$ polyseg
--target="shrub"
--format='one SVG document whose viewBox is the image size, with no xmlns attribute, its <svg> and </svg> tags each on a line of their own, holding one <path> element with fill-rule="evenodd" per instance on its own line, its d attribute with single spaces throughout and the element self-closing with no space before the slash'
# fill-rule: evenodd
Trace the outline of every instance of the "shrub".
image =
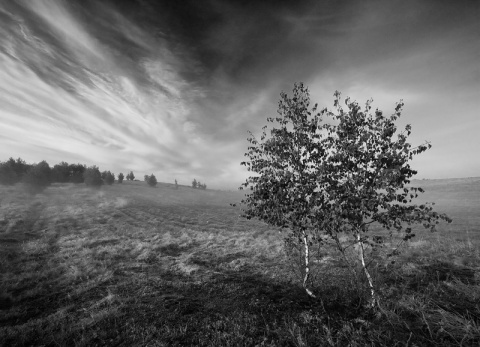
<svg viewBox="0 0 480 347">
<path fill-rule="evenodd" d="M 119 173 L 118 178 L 118 183 L 122 183 L 124 179 L 124 177 L 123 173 Z"/>
<path fill-rule="evenodd" d="M 26 185 L 28 191 L 34 194 L 38 193 L 42 191 L 51 184 L 51 169 L 49 165 L 46 161 L 43 161 L 35 165 L 34 165 L 27 171 L 22 180 Z"/>
<path fill-rule="evenodd" d="M 115 179 L 115 174 L 110 172 L 111 171 L 107 171 L 105 176 L 104 181 L 106 184 L 111 185 L 114 183 Z"/>
<path fill-rule="evenodd" d="M 196 179 L 195 178 L 192 182 L 192 186 L 193 188 L 197 188 L 198 184 Z"/>
<path fill-rule="evenodd" d="M 367 102 L 363 111 L 355 101 L 345 100 L 348 110 L 344 111 L 340 105 L 340 92 L 335 93 L 335 113 L 325 109 L 317 113 L 317 104 L 311 109 L 308 89 L 301 84 L 295 84 L 292 99 L 282 92 L 278 110 L 279 116 L 267 118 L 267 123 L 275 123 L 268 133 L 265 125 L 259 141 L 250 132 L 248 152 L 244 155 L 250 160 L 241 163 L 256 175 L 248 178 L 241 188 L 250 188 L 252 192 L 242 201 L 245 207 L 243 216 L 249 219 L 255 217 L 272 225 L 289 229 L 291 233 L 289 239 L 300 247 L 303 260 L 303 287 L 310 296 L 315 296 L 309 288 L 311 247 L 322 247 L 326 238 L 331 239 L 343 256 L 347 247 L 357 246 L 360 266 L 368 283 L 372 306 L 377 303 L 377 296 L 365 261 L 366 249 L 375 247 L 375 239 L 370 230 L 373 225 L 388 230 L 396 230 L 404 241 L 414 236 L 409 225 L 418 223 L 433 231 L 440 219 L 451 221 L 446 215 L 436 213 L 429 204 L 415 205 L 411 203 L 424 189 L 409 186 L 410 178 L 417 173 L 410 167 L 409 160 L 431 147 L 428 143 L 413 148 L 407 141 L 412 126 L 407 125 L 404 131 L 398 133 L 394 122 L 400 117 L 403 103 L 398 103 L 392 116 L 386 117 L 377 109 L 374 115 L 369 114 L 371 101 Z M 351 238 L 346 246 L 338 237 L 340 232 Z M 323 117 L 330 118 L 323 123 Z"/>
<path fill-rule="evenodd" d="M 5 185 L 11 185 L 15 184 L 18 180 L 17 174 L 16 173 L 12 167 L 7 162 L 3 162 L 1 163 L 0 164 L 0 184 Z"/>
<path fill-rule="evenodd" d="M 149 186 L 153 187 L 157 185 L 157 181 L 156 177 L 152 174 L 150 176 L 146 175 L 145 176 L 145 180 Z"/>
<path fill-rule="evenodd" d="M 103 183 L 102 177 L 98 167 L 96 166 L 92 166 L 85 169 L 84 174 L 84 181 L 87 186 L 94 187 L 100 187 Z"/>
</svg>

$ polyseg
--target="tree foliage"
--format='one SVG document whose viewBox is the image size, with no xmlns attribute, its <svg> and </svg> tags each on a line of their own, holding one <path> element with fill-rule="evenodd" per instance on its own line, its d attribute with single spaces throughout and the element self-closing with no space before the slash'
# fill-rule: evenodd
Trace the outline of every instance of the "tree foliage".
<svg viewBox="0 0 480 347">
<path fill-rule="evenodd" d="M 14 159 L 11 157 L 6 161 L 0 163 L 0 184 L 7 185 L 12 185 L 21 181 L 23 177 L 26 173 L 32 166 L 27 164 L 24 160 L 20 158 Z"/>
<path fill-rule="evenodd" d="M 68 182 L 73 183 L 83 183 L 83 174 L 85 170 L 85 166 L 81 164 L 69 164 L 66 162 L 62 162 L 55 165 L 52 169 L 52 182 L 64 183 Z"/>
<path fill-rule="evenodd" d="M 86 169 L 86 166 L 78 163 L 79 164 L 70 164 L 69 167 L 69 182 L 74 183 L 83 183 L 84 181 L 84 173 Z"/>
<path fill-rule="evenodd" d="M 52 169 L 52 181 L 55 182 L 62 183 L 69 182 L 70 180 L 70 168 L 68 163 L 63 161 L 60 163 L 55 165 Z"/>
<path fill-rule="evenodd" d="M 38 193 L 42 191 L 51 184 L 51 169 L 49 165 L 45 160 L 41 162 L 32 166 L 25 174 L 22 179 L 26 186 L 29 192 L 34 194 Z"/>
<path fill-rule="evenodd" d="M 241 163 L 254 175 L 248 178 L 241 188 L 251 189 L 243 201 L 245 218 L 257 218 L 273 225 L 291 230 L 290 238 L 303 247 L 304 261 L 304 286 L 308 294 L 313 295 L 308 288 L 310 256 L 309 249 L 313 244 L 321 245 L 326 238 L 334 240 L 340 252 L 344 249 L 337 236 L 341 233 L 349 236 L 360 249 L 360 260 L 369 283 L 373 304 L 376 300 L 372 282 L 365 264 L 365 247 L 374 242 L 370 230 L 373 225 L 400 233 L 405 241 L 413 237 L 411 225 L 421 224 L 432 232 L 440 220 L 451 221 L 447 216 L 433 211 L 432 204 L 415 205 L 413 201 L 424 189 L 410 186 L 410 180 L 416 173 L 409 164 L 413 157 L 431 148 L 428 143 L 413 148 L 407 141 L 412 128 L 408 124 L 403 131 L 398 131 L 395 123 L 401 115 L 403 102 L 398 103 L 393 114 L 387 118 L 378 109 L 371 115 L 371 100 L 367 102 L 363 110 L 358 103 L 345 99 L 347 110 L 343 110 L 339 91 L 335 93 L 334 112 L 324 109 L 317 113 L 317 105 L 310 107 L 309 90 L 301 83 L 295 84 L 292 98 L 282 92 L 278 110 L 279 116 L 267 118 L 267 123 L 272 127 L 264 126 L 259 140 L 250 132 L 248 151 L 245 155 L 249 160 Z"/>
<path fill-rule="evenodd" d="M 157 185 L 157 181 L 156 177 L 152 174 L 149 176 L 150 175 L 145 175 L 144 177 L 145 181 L 149 186 L 154 187 Z"/>
<path fill-rule="evenodd" d="M 115 174 L 110 172 L 111 171 L 106 171 L 105 173 L 105 177 L 103 179 L 106 184 L 111 185 L 114 183 L 115 179 Z"/>
<path fill-rule="evenodd" d="M 94 165 L 85 169 L 84 176 L 84 181 L 87 186 L 94 187 L 100 187 L 103 183 L 102 176 L 98 167 Z"/>
<path fill-rule="evenodd" d="M 8 163 L 4 162 L 3 162 L 1 163 L 0 164 L 0 184 L 5 185 L 12 185 L 14 184 L 18 181 L 16 172 L 15 171 Z"/>
<path fill-rule="evenodd" d="M 136 178 L 135 177 L 133 173 L 133 171 L 129 171 L 131 172 L 128 174 L 127 173 L 126 179 L 132 181 Z"/>
<path fill-rule="evenodd" d="M 118 183 L 122 183 L 124 179 L 124 177 L 123 173 L 119 173 L 118 178 Z"/>
<path fill-rule="evenodd" d="M 196 189 L 200 189 L 204 190 L 208 187 L 207 186 L 205 183 L 201 183 L 201 182 L 196 180 L 195 178 L 192 182 L 192 188 Z"/>
</svg>

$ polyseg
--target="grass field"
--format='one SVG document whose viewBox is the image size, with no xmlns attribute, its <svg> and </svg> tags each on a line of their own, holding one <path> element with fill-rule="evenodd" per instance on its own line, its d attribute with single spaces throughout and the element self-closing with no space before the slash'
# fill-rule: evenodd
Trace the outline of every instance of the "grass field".
<svg viewBox="0 0 480 347">
<path fill-rule="evenodd" d="M 420 231 L 394 263 L 371 268 L 381 295 L 381 310 L 365 310 L 368 294 L 363 288 L 357 289 L 343 264 L 329 250 L 316 265 L 317 277 L 313 287 L 319 299 L 310 299 L 299 286 L 297 269 L 285 255 L 282 232 L 257 221 L 248 221 L 239 217 L 240 210 L 229 205 L 242 199 L 241 192 L 204 191 L 164 184 L 151 188 L 142 182 L 126 182 L 91 190 L 82 185 L 54 185 L 34 197 L 24 193 L 20 185 L 0 188 L 0 344 L 7 346 L 39 345 L 52 346 L 178 346 L 182 345 L 241 346 L 415 346 L 450 345 L 479 346 L 480 339 L 480 178 L 451 180 L 429 180 L 412 182 L 427 189 L 421 200 L 436 201 L 436 211 L 448 213 L 454 223 L 441 225 L 437 234 Z"/>
</svg>

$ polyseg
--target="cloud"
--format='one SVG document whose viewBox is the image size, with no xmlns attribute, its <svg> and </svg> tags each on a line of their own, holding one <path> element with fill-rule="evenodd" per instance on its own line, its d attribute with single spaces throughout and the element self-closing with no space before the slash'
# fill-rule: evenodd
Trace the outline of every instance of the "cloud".
<svg viewBox="0 0 480 347">
<path fill-rule="evenodd" d="M 44 55 L 29 61 L 28 65 L 7 54 L 0 55 L 3 66 L 0 87 L 3 107 L 0 111 L 2 125 L 2 135 L 7 136 L 7 132 L 20 140 L 15 147 L 3 150 L 2 156 L 10 156 L 12 151 L 22 152 L 26 146 L 34 153 L 39 148 L 49 148 L 49 159 L 54 162 L 69 159 L 53 155 L 57 149 L 59 153 L 71 152 L 73 157 L 89 158 L 89 162 L 124 170 L 117 162 L 128 165 L 137 170 L 157 170 L 159 163 L 182 161 L 190 163 L 191 149 L 184 147 L 189 144 L 184 138 L 197 139 L 196 146 L 201 148 L 203 144 L 195 134 L 194 123 L 186 117 L 190 111 L 183 97 L 186 84 L 175 72 L 175 66 L 170 66 L 159 57 L 152 56 L 143 60 L 139 67 L 145 69 L 145 76 L 131 76 L 133 69 L 127 71 L 122 75 L 116 59 L 107 53 L 109 48 L 93 38 L 68 10 L 64 2 L 49 3 L 35 2 L 28 5 L 57 32 L 72 51 L 73 55 L 68 55 L 69 67 L 59 71 L 54 78 L 63 83 L 52 84 L 52 76 L 45 78 L 36 72 L 35 65 L 42 65 L 47 61 Z M 100 71 L 92 69 L 92 65 L 86 66 L 82 65 L 85 53 L 103 61 Z M 42 41 L 32 35 L 30 29 L 20 32 L 30 42 Z M 138 82 L 146 78 L 152 80 L 156 88 Z M 19 44 L 18 38 L 11 38 L 9 42 L 13 47 Z M 43 41 L 47 54 L 50 47 Z M 69 89 L 60 87 L 68 83 Z M 152 156 L 160 159 L 152 161 Z M 38 47 L 33 47 L 34 51 L 38 51 Z"/>
<path fill-rule="evenodd" d="M 140 175 L 154 172 L 160 180 L 189 182 L 195 177 L 211 187 L 237 187 L 246 174 L 239 164 L 246 149 L 246 131 L 259 132 L 267 116 L 275 116 L 280 91 L 290 92 L 295 81 L 303 81 L 311 90 L 312 101 L 331 108 L 335 89 L 362 103 L 373 96 L 375 106 L 389 113 L 400 98 L 407 104 L 400 124 L 413 123 L 413 142 L 432 140 L 435 148 L 416 163 L 427 176 L 470 174 L 480 167 L 479 161 L 465 161 L 463 154 L 472 157 L 475 148 L 480 145 L 473 129 L 477 128 L 478 65 L 475 59 L 478 48 L 476 18 L 467 7 L 435 2 L 360 2 L 314 1 L 246 2 L 209 0 L 204 2 L 163 2 L 144 0 L 135 2 L 97 1 L 68 2 L 64 0 L 46 1 L 3 2 L 0 6 L 0 92 L 0 159 L 18 155 L 29 161 L 47 160 L 52 164 L 65 160 L 84 161 L 116 172 L 132 170 Z M 444 163 L 433 164 L 439 153 L 454 167 L 447 170 Z"/>
</svg>

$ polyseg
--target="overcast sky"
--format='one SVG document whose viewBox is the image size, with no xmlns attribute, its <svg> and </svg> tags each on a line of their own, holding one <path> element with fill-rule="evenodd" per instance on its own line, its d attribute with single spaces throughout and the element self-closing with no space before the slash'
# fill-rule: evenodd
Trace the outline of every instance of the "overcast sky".
<svg viewBox="0 0 480 347">
<path fill-rule="evenodd" d="M 369 98 L 387 114 L 393 113 L 396 102 L 403 98 L 406 106 L 399 125 L 412 124 L 412 144 L 430 141 L 434 147 L 414 160 L 413 167 L 419 171 L 418 178 L 480 177 L 480 1 L 258 1 L 228 1 L 216 0 L 166 1 L 144 0 L 130 1 L 0 0 L 0 161 L 20 157 L 31 163 L 46 160 L 51 166 L 62 161 L 98 166 L 116 173 L 134 171 L 138 179 L 153 172 L 159 181 L 189 184 L 195 178 L 214 188 L 236 189 L 248 173 L 239 165 L 247 148 L 247 130 L 259 133 L 268 116 L 275 116 L 280 92 L 291 92 L 294 82 L 302 81 L 310 88 L 312 100 L 322 107 L 333 107 L 333 92 L 338 90 L 363 104 Z"/>
</svg>

